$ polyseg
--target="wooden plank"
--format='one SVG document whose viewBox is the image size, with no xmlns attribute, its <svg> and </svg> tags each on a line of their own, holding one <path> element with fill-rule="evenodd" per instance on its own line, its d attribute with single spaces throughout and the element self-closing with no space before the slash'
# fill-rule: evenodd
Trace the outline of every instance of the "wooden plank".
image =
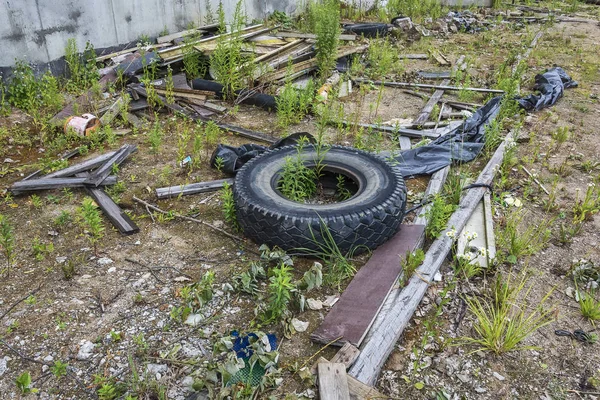
<svg viewBox="0 0 600 400">
<path fill-rule="evenodd" d="M 163 199 L 177 197 L 181 195 L 183 196 L 220 190 L 226 184 L 233 185 L 235 179 L 231 178 L 224 179 L 180 185 L 168 187 L 158 188 L 155 191 L 158 199 Z"/>
<path fill-rule="evenodd" d="M 450 166 L 447 166 L 436 172 L 432 176 L 428 184 L 427 188 L 425 192 L 424 199 L 428 199 L 432 197 L 441 192 L 447 178 L 448 174 L 450 170 Z M 426 204 L 420 211 L 418 216 L 414 219 L 413 224 L 427 225 L 427 219 L 426 215 L 428 210 L 431 208 L 432 204 Z"/>
<path fill-rule="evenodd" d="M 407 150 L 411 149 L 412 146 L 410 138 L 409 138 L 405 136 L 399 136 L 399 145 L 401 150 Z"/>
<path fill-rule="evenodd" d="M 348 383 L 350 399 L 353 400 L 362 400 L 389 399 L 389 396 L 386 396 L 377 391 L 376 389 L 361 382 L 349 375 L 346 375 Z M 311 370 L 312 374 L 317 374 L 318 370 L 318 364 L 323 363 L 328 363 L 329 361 L 323 357 L 319 357 L 317 361 Z"/>
<path fill-rule="evenodd" d="M 204 107 L 216 112 L 221 113 L 223 113 L 227 111 L 227 108 L 210 102 L 206 101 L 204 103 L 203 101 L 202 107 Z"/>
<path fill-rule="evenodd" d="M 443 85 L 423 84 L 403 82 L 397 82 L 375 81 L 367 79 L 357 78 L 353 82 L 359 83 L 363 83 L 375 85 L 382 85 L 390 87 L 401 88 L 420 88 L 439 89 L 455 91 L 459 91 L 463 90 L 470 91 L 486 93 L 492 93 L 503 94 L 504 91 L 495 89 L 466 87 Z"/>
<path fill-rule="evenodd" d="M 299 39 L 293 41 L 270 52 L 262 55 L 254 59 L 253 62 L 256 63 L 261 62 L 281 53 L 293 48 L 299 45 L 305 41 L 303 39 Z"/>
<path fill-rule="evenodd" d="M 9 189 L 15 195 L 24 192 L 41 190 L 60 189 L 67 187 L 70 188 L 83 187 L 87 178 L 68 177 L 64 178 L 51 178 L 47 179 L 43 178 L 35 179 L 24 181 L 15 182 Z M 115 176 L 109 176 L 101 182 L 101 185 L 114 185 L 117 181 Z"/>
<path fill-rule="evenodd" d="M 447 79 L 451 78 L 451 72 L 449 71 L 434 72 L 428 71 L 418 71 L 418 76 L 424 79 Z"/>
<path fill-rule="evenodd" d="M 311 39 L 315 39 L 318 37 L 314 34 L 288 31 L 279 31 L 273 35 L 277 37 L 288 38 Z M 346 41 L 356 41 L 357 36 L 353 34 L 339 34 L 339 40 Z"/>
<path fill-rule="evenodd" d="M 156 39 L 157 43 L 167 43 L 171 42 L 175 39 L 181 38 L 187 36 L 199 33 L 203 33 L 203 31 L 208 30 L 213 30 L 219 26 L 218 22 L 213 24 L 211 24 L 196 28 L 182 31 L 175 33 L 161 36 Z"/>
<path fill-rule="evenodd" d="M 489 264 L 492 264 L 496 256 L 496 245 L 494 229 L 493 224 L 493 212 L 491 199 L 491 195 L 488 191 L 484 194 L 483 201 L 486 228 L 485 230 L 486 234 L 487 256 Z"/>
<path fill-rule="evenodd" d="M 134 114 L 128 112 L 126 116 L 123 119 L 127 121 L 129 123 L 136 128 L 141 128 L 143 125 L 143 123 L 141 119 Z"/>
<path fill-rule="evenodd" d="M 113 166 L 117 166 L 121 164 L 129 155 L 137 150 L 137 147 L 134 145 L 128 145 L 126 144 L 119 150 L 109 159 L 103 164 L 86 179 L 84 183 L 98 187 L 104 180 L 113 170 Z"/>
<path fill-rule="evenodd" d="M 111 151 L 98 156 L 57 171 L 44 175 L 43 178 L 51 178 L 68 177 L 76 175 L 78 173 L 88 171 L 98 167 L 112 157 L 117 152 Z"/>
<path fill-rule="evenodd" d="M 96 63 L 105 61 L 111 58 L 141 50 L 141 48 L 137 47 L 133 47 L 131 48 L 123 49 L 123 50 L 99 56 L 95 59 Z M 146 46 L 142 48 L 145 52 L 151 51 L 155 49 L 169 46 L 169 43 L 161 43 L 163 44 L 158 44 Z"/>
<path fill-rule="evenodd" d="M 109 125 L 114 119 L 120 113 L 122 105 L 124 101 L 122 97 L 120 96 L 110 107 L 104 114 L 100 119 L 101 124 L 104 125 Z"/>
<path fill-rule="evenodd" d="M 223 34 L 217 35 L 207 38 L 200 39 L 191 43 L 177 45 L 158 51 L 159 56 L 164 60 L 174 59 L 180 56 L 185 46 L 194 45 L 208 42 L 216 40 L 220 38 L 226 37 L 231 35 L 231 31 Z M 256 30 L 262 28 L 264 24 L 257 24 L 244 28 L 239 32 L 248 32 Z"/>
<path fill-rule="evenodd" d="M 267 134 L 227 124 L 220 123 L 216 125 L 222 129 L 236 134 L 243 137 L 250 139 L 267 143 L 272 144 L 278 141 L 279 139 Z"/>
<path fill-rule="evenodd" d="M 291 72 L 294 73 L 309 71 L 317 67 L 317 62 L 315 58 L 311 58 L 311 59 L 292 65 Z M 288 73 L 288 68 L 279 70 L 264 75 L 257 79 L 263 83 L 273 82 L 274 81 L 285 78 Z M 336 59 L 356 53 L 365 51 L 369 46 L 365 46 L 345 47 L 340 47 L 337 52 Z"/>
<path fill-rule="evenodd" d="M 461 231 L 464 227 L 467 220 L 487 190 L 485 187 L 475 187 L 468 190 L 461 201 L 458 209 L 450 218 L 444 231 L 430 246 L 423 263 L 405 287 L 394 296 L 389 296 L 386 303 L 391 305 L 389 309 L 379 314 L 371 330 L 369 339 L 365 343 L 358 358 L 348 373 L 364 383 L 370 384 L 375 382 L 379 373 L 387 358 L 392 351 L 430 285 L 427 279 L 432 279 L 444 262 L 453 245 L 453 239 L 447 236 L 446 232 L 452 230 Z M 514 140 L 514 133 L 510 132 L 499 146 L 477 179 L 476 184 L 490 185 L 504 156 L 507 141 Z"/>
<path fill-rule="evenodd" d="M 114 226 L 118 229 L 121 234 L 130 235 L 139 232 L 140 229 L 131 219 L 112 199 L 103 189 L 97 188 L 85 187 L 86 191 L 94 200 Z"/>
<path fill-rule="evenodd" d="M 320 399 L 323 400 L 349 400 L 350 398 L 345 366 L 340 363 L 320 363 L 318 366 L 318 375 Z"/>
<path fill-rule="evenodd" d="M 425 123 L 428 119 L 433 109 L 441 99 L 444 93 L 443 89 L 436 90 L 418 116 L 413 120 L 413 124 L 417 124 L 416 125 Z M 464 61 L 465 56 L 461 55 L 453 68 L 454 73 L 457 69 Z M 441 86 L 447 86 L 452 82 L 448 79 L 444 79 Z"/>
<path fill-rule="evenodd" d="M 360 353 L 359 349 L 353 345 L 347 342 L 340 349 L 334 356 L 331 360 L 332 363 L 341 363 L 345 365 L 346 369 L 350 368 L 353 364 L 357 358 Z"/>
<path fill-rule="evenodd" d="M 386 297 L 396 282 L 402 270 L 401 261 L 407 252 L 413 251 L 416 243 L 423 232 L 423 226 L 411 225 L 402 225 L 400 231 L 388 241 L 374 251 L 368 262 L 357 273 L 337 302 L 326 316 L 322 323 L 311 335 L 312 340 L 321 343 L 329 343 L 337 338 L 342 338 L 336 343 L 339 345 L 348 342 L 356 346 L 360 345 Z"/>
<path fill-rule="evenodd" d="M 362 128 L 375 130 L 385 132 L 394 135 L 400 135 L 409 138 L 421 139 L 424 138 L 430 138 L 435 139 L 439 137 L 439 134 L 429 130 L 420 130 L 401 127 L 397 127 L 384 125 L 372 124 L 362 124 L 364 123 L 355 124 L 351 122 L 345 121 L 341 121 L 342 126 L 357 126 Z"/>
<path fill-rule="evenodd" d="M 456 254 L 458 255 L 469 254 L 474 257 L 471 263 L 478 263 L 483 268 L 487 269 L 489 266 L 487 255 L 485 257 L 480 255 L 478 251 L 471 251 L 477 248 L 483 248 L 487 249 L 486 236 L 485 214 L 483 200 L 483 198 L 477 205 L 467 221 L 465 226 L 461 232 L 458 235 L 456 247 Z M 471 234 L 476 232 L 477 236 L 471 240 L 467 240 L 467 235 Z"/>
</svg>

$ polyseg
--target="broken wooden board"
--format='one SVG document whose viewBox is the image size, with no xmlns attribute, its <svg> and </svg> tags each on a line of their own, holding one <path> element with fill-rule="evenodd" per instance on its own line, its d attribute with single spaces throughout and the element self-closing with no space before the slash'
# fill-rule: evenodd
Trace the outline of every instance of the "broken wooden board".
<svg viewBox="0 0 600 400">
<path fill-rule="evenodd" d="M 73 176 L 79 173 L 91 170 L 98 167 L 104 163 L 109 159 L 115 155 L 116 151 L 111 151 L 98 156 L 73 165 L 63 169 L 44 175 L 43 178 L 53 178 L 66 177 Z"/>
<path fill-rule="evenodd" d="M 230 36 L 231 36 L 231 32 L 217 35 L 207 38 L 200 39 L 191 43 L 185 44 L 169 47 L 158 52 L 159 56 L 165 61 L 174 60 L 182 56 L 185 47 L 191 45 L 195 45 L 212 41 Z M 260 29 L 265 26 L 261 24 L 257 24 L 242 29 L 240 32 L 253 32 Z"/>
<path fill-rule="evenodd" d="M 348 383 L 350 399 L 353 400 L 366 400 L 387 399 L 390 397 L 384 395 L 371 386 L 365 384 L 359 381 L 350 375 L 346 375 Z M 317 374 L 318 370 L 318 363 L 328 363 L 329 361 L 323 357 L 319 357 L 312 370 L 310 371 L 314 374 Z M 345 365 L 347 370 L 350 366 Z"/>
<path fill-rule="evenodd" d="M 328 313 L 322 323 L 311 335 L 312 340 L 321 343 L 329 343 L 341 337 L 338 341 L 338 345 L 348 342 L 358 347 L 368 331 L 388 294 L 396 282 L 402 270 L 401 262 L 407 252 L 412 252 L 418 240 L 423 233 L 424 227 L 419 225 L 402 225 L 400 231 L 388 241 L 376 249 L 367 263 L 356 274 L 338 301 Z"/>
<path fill-rule="evenodd" d="M 273 144 L 279 140 L 279 139 L 267 134 L 227 124 L 220 123 L 216 125 L 222 129 L 236 134 L 243 137 L 250 139 L 259 141 L 271 144 Z"/>
<path fill-rule="evenodd" d="M 159 44 L 172 42 L 173 40 L 187 36 L 198 34 L 202 34 L 205 31 L 217 30 L 219 23 L 214 23 L 197 28 L 186 30 L 179 32 L 158 37 L 156 40 Z"/>
<path fill-rule="evenodd" d="M 346 369 L 344 364 L 326 362 L 328 363 L 319 363 L 318 368 L 318 376 L 320 399 L 323 400 L 350 400 L 348 383 L 346 375 Z"/>
<path fill-rule="evenodd" d="M 116 153 L 88 177 L 85 181 L 86 184 L 95 186 L 99 186 L 113 170 L 113 166 L 119 166 L 129 155 L 137 150 L 137 147 L 134 145 L 128 145 L 126 144 L 119 149 Z"/>
<path fill-rule="evenodd" d="M 124 101 L 122 96 L 120 96 L 109 108 L 100 119 L 100 123 L 103 125 L 108 125 L 113 121 L 115 117 L 121 113 L 121 109 L 123 104 L 124 104 Z"/>
<path fill-rule="evenodd" d="M 450 170 L 450 166 L 447 166 L 438 171 L 435 172 L 431 177 L 424 195 L 423 199 L 426 200 L 432 199 L 433 197 L 441 192 L 447 178 L 448 174 Z M 417 211 L 417 215 L 413 221 L 414 224 L 427 225 L 427 219 L 426 214 L 432 205 L 431 203 L 423 206 L 420 211 Z"/>
<path fill-rule="evenodd" d="M 473 213 L 469 218 L 464 228 L 457 237 L 457 255 L 470 253 L 472 257 L 471 262 L 478 263 L 483 269 L 488 269 L 492 261 L 495 257 L 496 250 L 495 245 L 495 238 L 493 230 L 493 219 L 492 215 L 490 194 L 486 193 L 483 198 L 476 207 Z M 477 233 L 476 237 L 472 240 L 468 240 L 467 236 L 473 233 Z M 476 250 L 480 248 L 486 249 L 485 257 Z"/>
<path fill-rule="evenodd" d="M 411 149 L 411 145 L 412 146 L 410 138 L 409 138 L 405 136 L 399 136 L 399 145 L 401 150 L 407 150 Z"/>
<path fill-rule="evenodd" d="M 47 179 L 43 178 L 36 179 L 32 179 L 24 181 L 15 182 L 9 189 L 15 195 L 23 192 L 30 191 L 58 189 L 80 187 L 84 187 L 87 178 L 69 177 L 64 178 L 51 178 Z M 117 181 L 115 176 L 108 176 L 99 184 L 104 185 L 114 185 Z"/>
<path fill-rule="evenodd" d="M 93 199 L 113 225 L 118 229 L 121 234 L 130 235 L 139 232 L 140 229 L 131 219 L 112 199 L 103 189 L 99 188 L 86 187 L 85 188 L 87 192 Z"/>
<path fill-rule="evenodd" d="M 421 130 L 390 126 L 373 124 L 365 124 L 361 123 L 357 124 L 345 121 L 341 121 L 341 124 L 345 126 L 356 126 L 368 129 L 385 132 L 394 135 L 399 135 L 404 136 L 408 138 L 412 138 L 419 139 L 428 138 L 435 139 L 439 137 L 439 134 L 434 132 L 430 130 Z"/>
<path fill-rule="evenodd" d="M 316 34 L 306 33 L 287 31 L 280 31 L 273 35 L 278 37 L 287 38 L 309 39 L 313 39 L 313 40 L 317 38 Z M 356 41 L 357 36 L 353 34 L 339 34 L 339 40 L 346 41 Z"/>
<path fill-rule="evenodd" d="M 174 186 L 161 188 L 157 188 L 155 192 L 158 199 L 163 199 L 195 194 L 216 191 L 222 189 L 225 183 L 233 186 L 234 180 L 232 177 L 227 179 L 223 179 L 211 181 L 194 183 Z"/>
</svg>

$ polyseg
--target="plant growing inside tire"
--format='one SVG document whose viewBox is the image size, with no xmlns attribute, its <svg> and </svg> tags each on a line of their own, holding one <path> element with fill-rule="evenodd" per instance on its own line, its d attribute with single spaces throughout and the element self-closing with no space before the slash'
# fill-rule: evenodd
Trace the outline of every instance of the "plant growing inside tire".
<svg viewBox="0 0 600 400">
<path fill-rule="evenodd" d="M 303 144 L 300 152 L 298 147 L 289 146 L 266 152 L 247 163 L 239 170 L 235 178 L 234 191 L 238 220 L 244 233 L 258 243 L 279 247 L 285 250 L 304 248 L 319 251 L 315 242 L 324 243 L 322 223 L 343 255 L 355 247 L 359 251 L 373 249 L 385 242 L 398 230 L 403 217 L 406 199 L 406 188 L 399 168 L 372 154 L 352 148 L 340 146 L 324 146 Z M 284 185 L 296 184 L 301 179 L 298 170 L 305 174 L 317 174 L 318 184 L 335 194 L 339 182 L 338 175 L 344 176 L 344 185 L 349 191 L 341 201 L 324 203 L 296 200 L 285 193 Z M 320 177 L 316 171 L 320 166 Z M 306 172 L 305 168 L 316 172 Z"/>
</svg>

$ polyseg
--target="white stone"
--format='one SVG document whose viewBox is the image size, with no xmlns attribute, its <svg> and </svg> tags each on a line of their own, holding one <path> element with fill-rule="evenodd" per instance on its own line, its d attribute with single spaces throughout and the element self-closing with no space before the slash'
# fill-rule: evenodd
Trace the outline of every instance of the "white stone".
<svg viewBox="0 0 600 400">
<path fill-rule="evenodd" d="M 309 325 L 309 322 L 305 322 L 294 318 L 291 321 L 291 323 L 294 328 L 297 332 L 303 332 L 307 330 Z"/>
<path fill-rule="evenodd" d="M 155 376 L 157 380 L 160 380 L 161 376 L 167 372 L 169 367 L 165 364 L 153 364 L 151 363 L 147 365 L 146 369 L 146 373 L 150 375 Z"/>
<path fill-rule="evenodd" d="M 97 262 L 100 265 L 108 265 L 114 262 L 113 261 L 113 260 L 107 257 L 102 257 L 98 259 Z"/>
<path fill-rule="evenodd" d="M 8 356 L 4 356 L 6 357 L 0 358 L 0 377 L 3 376 L 8 369 L 7 362 L 10 360 Z"/>
<path fill-rule="evenodd" d="M 320 301 L 315 299 L 309 298 L 306 301 L 308 308 L 312 310 L 321 310 L 323 307 L 323 303 Z"/>
<path fill-rule="evenodd" d="M 185 324 L 192 326 L 195 326 L 199 324 L 204 319 L 203 315 L 199 314 L 190 314 L 187 318 L 185 322 Z"/>
<path fill-rule="evenodd" d="M 112 273 L 116 271 L 116 267 L 112 267 L 108 269 L 107 272 L 108 273 Z"/>
<path fill-rule="evenodd" d="M 500 381 L 504 381 L 505 379 L 505 377 L 494 371 L 493 374 L 494 377 Z"/>
<path fill-rule="evenodd" d="M 87 340 L 83 340 L 80 345 L 80 346 L 76 359 L 81 361 L 88 360 L 92 355 L 95 347 L 93 343 Z"/>
</svg>

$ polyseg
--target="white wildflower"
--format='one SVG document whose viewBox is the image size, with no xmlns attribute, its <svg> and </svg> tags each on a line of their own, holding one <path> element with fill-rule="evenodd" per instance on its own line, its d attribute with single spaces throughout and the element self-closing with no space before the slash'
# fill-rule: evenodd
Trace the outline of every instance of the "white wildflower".
<svg viewBox="0 0 600 400">
<path fill-rule="evenodd" d="M 456 236 L 456 231 L 453 227 L 452 229 L 446 232 L 446 236 L 450 238 L 455 238 Z"/>
</svg>

